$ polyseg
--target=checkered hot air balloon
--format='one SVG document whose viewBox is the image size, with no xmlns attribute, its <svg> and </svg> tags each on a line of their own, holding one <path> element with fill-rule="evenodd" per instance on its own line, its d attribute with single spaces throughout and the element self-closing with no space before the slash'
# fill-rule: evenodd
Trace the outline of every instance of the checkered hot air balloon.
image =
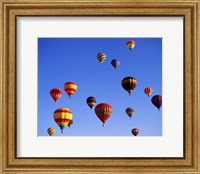
<svg viewBox="0 0 200 174">
<path fill-rule="evenodd" d="M 54 135 L 55 131 L 55 128 L 51 128 L 53 127 L 49 128 L 48 127 L 47 132 L 49 135 L 50 136 Z"/>
<path fill-rule="evenodd" d="M 137 84 L 137 82 L 135 78 L 128 76 L 130 77 L 125 77 L 121 82 L 122 87 L 129 93 L 130 96 L 132 92 L 133 91 Z"/>
<path fill-rule="evenodd" d="M 112 66 L 115 68 L 116 68 L 120 65 L 120 61 L 116 59 L 113 59 L 111 62 Z"/>
<path fill-rule="evenodd" d="M 68 82 L 64 84 L 64 89 L 67 94 L 68 94 L 68 95 L 70 99 L 72 95 L 76 92 L 77 88 L 77 87 L 76 83 L 72 82 Z"/>
<path fill-rule="evenodd" d="M 131 118 L 132 117 L 134 113 L 134 109 L 130 107 L 126 108 L 126 114 Z"/>
<path fill-rule="evenodd" d="M 105 122 L 106 122 L 112 113 L 112 108 L 109 104 L 105 103 L 102 103 L 98 104 L 95 108 L 95 112 L 98 118 L 102 121 L 104 127 Z"/>
<path fill-rule="evenodd" d="M 140 131 L 136 128 L 133 128 L 131 131 L 134 136 L 137 136 L 139 132 Z"/>
<path fill-rule="evenodd" d="M 88 105 L 91 109 L 96 105 L 96 98 L 92 96 L 88 97 L 86 101 Z"/>
<path fill-rule="evenodd" d="M 148 87 L 147 86 L 144 90 L 144 92 L 147 96 L 148 94 L 148 97 L 152 94 L 153 90 L 152 88 Z"/>
<path fill-rule="evenodd" d="M 131 40 L 127 41 L 126 43 L 127 49 L 128 47 L 131 51 L 135 46 L 135 41 Z"/>
<path fill-rule="evenodd" d="M 158 108 L 159 111 L 160 109 L 160 108 L 162 105 L 162 96 L 160 95 L 156 95 L 151 98 L 151 102 L 152 102 L 154 106 Z"/>
<path fill-rule="evenodd" d="M 65 127 L 69 124 L 72 119 L 73 115 L 72 116 L 72 111 L 70 109 L 66 108 L 58 108 L 58 109 L 54 111 L 54 119 L 57 124 L 60 128 L 61 129 L 61 133 L 63 133 L 63 131 L 64 127 Z"/>
<path fill-rule="evenodd" d="M 53 88 L 52 90 L 51 88 L 50 94 L 52 98 L 53 98 L 55 102 L 62 96 L 62 90 L 58 88 Z"/>
<path fill-rule="evenodd" d="M 106 58 L 106 54 L 104 53 L 98 53 L 97 56 L 98 61 L 101 63 L 103 63 L 104 62 Z"/>
</svg>

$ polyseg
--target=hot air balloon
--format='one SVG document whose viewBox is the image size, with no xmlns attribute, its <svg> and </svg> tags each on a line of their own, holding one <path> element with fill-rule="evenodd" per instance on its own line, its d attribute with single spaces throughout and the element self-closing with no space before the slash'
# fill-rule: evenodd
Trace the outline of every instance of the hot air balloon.
<svg viewBox="0 0 200 174">
<path fill-rule="evenodd" d="M 148 97 L 152 94 L 153 90 L 152 88 L 148 87 L 147 86 L 144 90 L 144 92 L 147 96 L 148 94 Z"/>
<path fill-rule="evenodd" d="M 135 78 L 131 77 L 125 77 L 121 82 L 122 87 L 129 93 L 130 96 L 132 92 L 133 91 L 137 84 L 137 82 Z"/>
<path fill-rule="evenodd" d="M 135 47 L 135 42 L 136 41 L 130 40 L 126 42 L 126 46 L 131 50 Z"/>
<path fill-rule="evenodd" d="M 111 62 L 112 66 L 115 68 L 117 68 L 120 64 L 119 60 L 115 59 L 114 58 Z"/>
<path fill-rule="evenodd" d="M 98 118 L 103 122 L 103 127 L 105 123 L 112 113 L 112 108 L 109 104 L 105 103 L 102 103 L 98 104 L 95 108 L 95 112 Z"/>
<path fill-rule="evenodd" d="M 55 128 L 48 128 L 47 131 L 50 136 L 52 136 L 55 132 Z"/>
<path fill-rule="evenodd" d="M 134 113 L 134 109 L 130 107 L 126 108 L 126 114 L 131 118 L 132 117 Z"/>
<path fill-rule="evenodd" d="M 68 125 L 72 119 L 73 115 L 72 116 L 72 111 L 70 109 L 66 108 L 58 108 L 58 109 L 54 111 L 54 119 L 56 123 L 57 123 L 61 130 L 61 133 L 63 133 L 63 131 L 64 127 Z"/>
<path fill-rule="evenodd" d="M 160 108 L 162 105 L 162 96 L 158 95 L 156 95 L 152 97 L 151 102 L 152 102 L 154 106 L 158 108 L 159 111 L 160 109 Z"/>
<path fill-rule="evenodd" d="M 73 123 L 73 120 L 71 120 L 68 125 L 69 129 Z"/>
<path fill-rule="evenodd" d="M 68 82 L 64 84 L 64 89 L 67 94 L 68 94 L 69 98 L 71 98 L 71 96 L 75 93 L 77 89 L 77 85 L 73 82 Z"/>
<path fill-rule="evenodd" d="M 99 53 L 97 54 L 97 58 L 101 64 L 102 63 L 104 62 L 106 58 L 106 54 L 104 53 Z"/>
<path fill-rule="evenodd" d="M 96 98 L 92 96 L 88 97 L 86 101 L 88 105 L 91 109 L 96 105 Z"/>
<path fill-rule="evenodd" d="M 137 136 L 139 132 L 140 131 L 136 128 L 133 128 L 135 129 L 131 129 L 133 130 L 131 131 L 134 136 Z"/>
<path fill-rule="evenodd" d="M 53 98 L 55 102 L 62 96 L 62 92 L 61 89 L 57 88 L 53 88 L 52 90 L 51 88 L 50 94 L 52 98 Z"/>
</svg>

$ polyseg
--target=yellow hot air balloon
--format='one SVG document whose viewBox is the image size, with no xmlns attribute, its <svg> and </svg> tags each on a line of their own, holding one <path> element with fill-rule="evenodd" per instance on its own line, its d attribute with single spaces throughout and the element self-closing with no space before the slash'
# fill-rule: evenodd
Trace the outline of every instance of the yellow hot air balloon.
<svg viewBox="0 0 200 174">
<path fill-rule="evenodd" d="M 51 128 L 53 127 L 49 128 L 48 128 L 47 132 L 51 137 L 55 132 L 55 128 Z"/>
<path fill-rule="evenodd" d="M 63 131 L 64 127 L 68 125 L 72 119 L 73 115 L 72 116 L 72 111 L 70 109 L 66 108 L 58 108 L 58 109 L 54 111 L 54 119 L 57 124 L 60 128 L 61 129 L 61 133 L 63 133 Z"/>
<path fill-rule="evenodd" d="M 77 87 L 76 83 L 72 82 L 67 82 L 66 84 L 65 82 L 64 89 L 67 94 L 68 94 L 68 95 L 70 99 L 72 95 L 76 92 L 77 88 Z"/>
</svg>

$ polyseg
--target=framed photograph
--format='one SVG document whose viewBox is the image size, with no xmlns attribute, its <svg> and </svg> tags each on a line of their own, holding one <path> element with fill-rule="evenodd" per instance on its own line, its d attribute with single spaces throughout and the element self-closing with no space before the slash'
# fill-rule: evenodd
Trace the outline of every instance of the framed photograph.
<svg viewBox="0 0 200 174">
<path fill-rule="evenodd" d="M 154 172 L 163 173 L 200 173 L 199 136 L 199 58 L 199 1 L 139 1 L 135 0 L 127 1 L 72 1 L 18 0 L 4 0 L 0 2 L 1 14 L 1 60 L 1 86 L 0 148 L 1 152 L 0 165 L 0 173 L 28 173 L 32 172 L 53 173 L 150 173 Z"/>
</svg>

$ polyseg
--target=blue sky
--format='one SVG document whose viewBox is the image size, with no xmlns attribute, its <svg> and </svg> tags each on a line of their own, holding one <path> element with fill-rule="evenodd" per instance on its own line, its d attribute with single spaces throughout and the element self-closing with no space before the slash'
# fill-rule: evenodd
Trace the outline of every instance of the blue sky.
<svg viewBox="0 0 200 174">
<path fill-rule="evenodd" d="M 137 136 L 162 136 L 162 107 L 160 111 L 151 103 L 151 97 L 157 94 L 162 95 L 162 38 L 38 38 L 38 136 L 48 136 L 47 129 L 53 126 L 56 130 L 55 136 L 132 136 L 131 129 L 138 128 L 140 132 Z M 107 103 L 112 106 L 113 112 L 103 128 L 102 123 L 95 114 L 93 106 L 92 110 L 87 106 L 86 99 L 90 96 L 94 96 L 97 100 L 97 104 L 102 103 Z M 56 109 L 61 107 L 66 107 L 72 110 L 74 124 L 69 128 L 66 126 L 62 135 L 60 129 L 53 119 L 53 114 Z M 131 96 L 121 87 L 121 80 L 126 76 L 131 76 L 137 79 L 137 85 Z M 77 83 L 78 89 L 70 100 L 64 89 L 64 84 L 69 81 Z M 63 93 L 62 97 L 55 103 L 50 94 L 51 88 L 60 88 Z M 96 57 L 99 52 L 106 52 L 107 58 L 101 65 Z M 134 107 L 135 113 L 131 119 L 126 115 L 125 110 L 128 107 Z M 144 93 L 144 87 L 153 87 L 153 93 L 149 99 Z M 126 46 L 127 40 L 134 40 L 136 44 L 135 48 L 130 51 Z M 119 59 L 120 65 L 116 70 L 111 64 L 112 59 Z"/>
</svg>

